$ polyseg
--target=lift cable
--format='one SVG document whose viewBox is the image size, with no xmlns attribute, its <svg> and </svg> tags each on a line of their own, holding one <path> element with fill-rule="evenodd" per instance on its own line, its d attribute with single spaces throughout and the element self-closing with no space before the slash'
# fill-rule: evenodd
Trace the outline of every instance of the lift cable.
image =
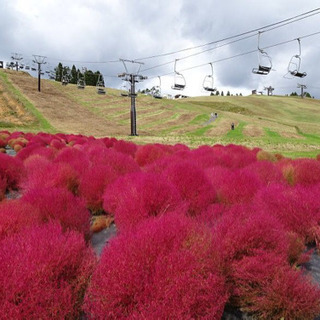
<svg viewBox="0 0 320 320">
<path fill-rule="evenodd" d="M 136 60 L 145 60 L 160 57 L 177 54 L 178 53 L 204 47 L 210 45 L 225 41 L 246 35 L 260 31 L 261 31 L 268 28 L 275 27 L 267 31 L 269 31 L 279 27 L 305 19 L 320 13 L 320 8 L 317 8 L 312 10 L 298 15 L 293 17 L 282 20 L 278 22 L 267 25 L 266 26 L 254 29 L 232 36 L 227 37 L 222 39 L 210 42 L 200 45 L 187 48 L 175 51 L 150 56 L 141 58 L 133 59 Z"/>
<path fill-rule="evenodd" d="M 190 67 L 180 70 L 182 72 L 194 69 L 205 66 L 210 63 L 214 63 L 213 64 L 224 61 L 228 60 L 242 56 L 254 53 L 258 52 L 257 51 L 257 49 L 255 49 L 253 50 L 238 54 L 228 57 L 213 61 L 194 66 Z M 297 40 L 297 38 L 296 38 L 294 39 L 293 39 L 285 41 L 275 44 L 267 46 L 261 49 L 267 49 L 283 45 Z M 314 32 L 314 33 L 303 36 L 297 37 L 300 39 L 306 38 L 320 34 L 320 31 L 316 32 Z M 175 72 L 171 72 L 167 73 L 160 76 L 163 76 L 171 75 Z M 156 78 L 157 76 L 153 77 L 148 77 L 148 79 Z"/>
</svg>

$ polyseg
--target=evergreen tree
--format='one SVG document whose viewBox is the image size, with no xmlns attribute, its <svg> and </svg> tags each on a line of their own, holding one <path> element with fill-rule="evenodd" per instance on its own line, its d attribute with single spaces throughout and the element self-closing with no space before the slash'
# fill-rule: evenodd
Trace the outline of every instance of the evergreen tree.
<svg viewBox="0 0 320 320">
<path fill-rule="evenodd" d="M 217 89 L 215 95 L 218 96 L 219 96 L 220 93 Z"/>
<path fill-rule="evenodd" d="M 54 69 L 55 71 L 55 81 L 57 81 L 61 82 L 63 74 L 63 66 L 61 62 L 59 62 L 58 66 Z"/>
<path fill-rule="evenodd" d="M 226 95 L 229 96 L 230 96 L 230 91 L 228 90 Z"/>
<path fill-rule="evenodd" d="M 221 92 L 221 96 L 224 96 L 224 92 L 222 90 Z"/>
<path fill-rule="evenodd" d="M 73 65 L 71 71 L 71 78 L 70 83 L 75 84 L 77 83 L 77 70 L 75 66 L 76 65 Z"/>
</svg>

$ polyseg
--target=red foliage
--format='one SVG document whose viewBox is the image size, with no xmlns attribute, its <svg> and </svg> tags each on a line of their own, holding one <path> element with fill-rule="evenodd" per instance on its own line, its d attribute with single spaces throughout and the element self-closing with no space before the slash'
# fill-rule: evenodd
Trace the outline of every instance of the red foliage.
<svg viewBox="0 0 320 320">
<path fill-rule="evenodd" d="M 222 314 L 227 297 L 223 278 L 217 274 L 214 268 L 214 260 L 210 232 L 202 226 L 196 224 L 187 217 L 175 214 L 169 214 L 155 219 L 146 221 L 134 232 L 122 234 L 112 240 L 109 247 L 106 247 L 102 254 L 100 262 L 94 273 L 85 298 L 85 310 L 89 319 L 220 319 Z"/>
<path fill-rule="evenodd" d="M 148 145 L 139 146 L 137 151 L 136 152 L 135 159 L 137 163 L 138 163 L 140 167 L 143 167 L 154 162 L 156 160 L 166 156 L 172 153 L 172 148 L 169 147 L 171 146 L 166 146 L 158 144 L 146 144 Z"/>
<path fill-rule="evenodd" d="M 214 203 L 216 199 L 216 192 L 214 187 L 205 174 L 204 171 L 189 161 L 181 161 L 178 163 L 172 163 L 163 173 L 167 178 L 171 182 L 176 186 L 180 193 L 181 197 L 188 205 L 188 211 L 191 216 L 195 216 L 199 214 L 212 203 Z"/>
<path fill-rule="evenodd" d="M 292 187 L 281 184 L 273 184 L 268 187 L 259 191 L 255 198 L 255 202 L 259 209 L 269 213 L 278 219 L 285 226 L 286 230 L 297 233 L 304 242 L 311 242 L 315 241 L 314 234 L 314 227 L 320 223 L 320 201 L 319 192 L 312 192 L 312 190 L 301 186 Z"/>
<path fill-rule="evenodd" d="M 60 221 L 59 222 L 64 230 L 76 230 L 83 234 L 88 238 L 90 234 L 90 212 L 86 209 L 85 204 L 82 200 L 74 196 L 72 193 L 65 189 L 61 188 L 40 188 L 28 191 L 21 199 L 21 201 L 25 201 L 31 204 L 38 210 L 40 210 L 42 219 L 44 222 L 52 220 Z"/>
<path fill-rule="evenodd" d="M 110 166 L 106 165 L 95 165 L 94 167 L 90 167 L 80 178 L 79 192 L 79 196 L 85 199 L 86 207 L 94 214 L 98 213 L 103 210 L 103 195 L 105 190 L 108 185 L 114 181 L 117 177 L 114 171 Z"/>
<path fill-rule="evenodd" d="M 181 199 L 179 193 L 175 187 L 162 176 L 160 175 L 149 173 L 133 173 L 119 178 L 112 184 L 107 187 L 104 196 L 104 201 L 103 206 L 106 212 L 114 214 L 117 227 L 122 231 L 135 227 L 145 219 L 161 215 L 174 210 L 181 206 Z M 182 215 L 185 211 L 181 208 Z"/>
<path fill-rule="evenodd" d="M 315 184 L 320 183 L 320 162 L 317 161 L 313 159 L 297 159 L 293 161 L 294 170 L 293 177 L 293 181 L 294 185 L 298 184 L 305 185 L 311 185 Z"/>
<path fill-rule="evenodd" d="M 7 187 L 7 181 L 5 177 L 0 177 L 0 201 L 2 201 L 4 199 Z"/>
<path fill-rule="evenodd" d="M 109 148 L 97 146 L 93 146 L 89 148 L 88 153 L 89 158 L 92 164 L 92 166 L 100 164 L 101 165 L 108 165 L 112 167 L 115 172 L 118 176 L 123 175 L 129 173 L 142 171 L 141 170 L 138 165 L 132 157 L 128 155 Z"/>
<path fill-rule="evenodd" d="M 0 241 L 6 237 L 18 232 L 23 229 L 30 226 L 42 223 L 43 219 L 41 217 L 40 211 L 34 207 L 30 204 L 23 201 L 19 200 L 9 200 L 5 201 L 0 204 Z"/>
<path fill-rule="evenodd" d="M 76 232 L 63 233 L 58 223 L 32 227 L 25 232 L 21 232 L 5 239 L 0 242 L 0 310 L 6 319 L 75 319 L 80 317 L 82 301 L 87 284 L 96 262 L 93 251 L 87 247 L 81 235 Z"/>
<path fill-rule="evenodd" d="M 73 147 L 67 147 L 62 149 L 61 149 L 54 160 L 55 163 L 66 163 L 76 170 L 76 172 L 80 174 L 80 175 L 84 173 L 90 165 L 90 163 L 89 159 L 87 155 L 84 151 L 77 149 Z"/>
<path fill-rule="evenodd" d="M 313 320 L 320 312 L 320 290 L 310 279 L 303 275 L 301 271 L 294 270 L 287 265 L 283 264 L 280 257 L 271 253 L 264 253 L 251 257 L 246 257 L 239 261 L 233 264 L 234 271 L 233 278 L 235 286 L 235 294 L 242 309 L 253 313 L 262 319 L 300 319 Z"/>
<path fill-rule="evenodd" d="M 32 144 L 28 144 L 28 146 L 24 148 L 20 151 L 19 152 L 16 157 L 24 161 L 25 160 L 33 155 L 38 155 L 44 157 L 49 160 L 52 160 L 55 156 L 56 152 L 53 148 L 49 148 L 38 143 L 34 143 Z"/>
<path fill-rule="evenodd" d="M 262 184 L 267 185 L 268 185 L 275 182 L 281 183 L 281 182 L 285 183 L 285 180 L 283 176 L 282 172 L 279 167 L 272 162 L 270 161 L 263 160 L 255 162 L 254 162 L 246 167 L 246 170 L 250 171 L 252 173 L 260 180 Z"/>
<path fill-rule="evenodd" d="M 37 188 L 59 187 L 67 189 L 75 194 L 77 193 L 79 184 L 79 175 L 76 170 L 72 168 L 70 164 L 63 162 L 53 163 L 47 160 L 42 157 L 36 156 L 31 156 L 25 161 L 25 165 L 27 174 L 26 179 L 20 185 L 26 190 Z"/>
<path fill-rule="evenodd" d="M 0 153 L 0 179 L 2 180 L 6 180 L 8 190 L 9 189 L 17 189 L 20 181 L 24 174 L 24 168 L 23 164 L 21 160 L 6 154 Z"/>
<path fill-rule="evenodd" d="M 119 152 L 129 155 L 133 158 L 135 157 L 135 154 L 137 150 L 137 145 L 131 142 L 129 142 L 122 140 L 117 140 L 119 141 L 115 141 L 113 145 L 113 149 Z"/>
<path fill-rule="evenodd" d="M 245 205 L 235 205 L 224 212 L 222 216 L 213 228 L 213 239 L 216 247 L 222 256 L 226 264 L 225 268 L 228 270 L 230 262 L 242 259 L 247 256 L 253 256 L 262 251 L 275 253 L 283 257 L 284 262 L 288 260 L 289 244 L 289 240 L 284 228 L 275 217 L 264 212 L 260 212 L 256 207 L 247 204 Z"/>
<path fill-rule="evenodd" d="M 251 201 L 257 191 L 261 186 L 261 182 L 255 174 L 248 168 L 244 168 L 240 170 L 232 170 L 225 168 L 217 166 L 206 170 L 206 173 L 215 189 L 217 190 L 217 195 L 219 202 L 230 205 L 234 204 L 243 203 L 247 203 Z"/>
</svg>

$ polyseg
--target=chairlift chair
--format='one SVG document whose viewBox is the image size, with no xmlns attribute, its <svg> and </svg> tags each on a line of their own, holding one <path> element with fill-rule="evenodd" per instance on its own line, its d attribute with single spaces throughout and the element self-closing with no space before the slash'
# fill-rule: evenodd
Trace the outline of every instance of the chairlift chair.
<svg viewBox="0 0 320 320">
<path fill-rule="evenodd" d="M 174 76 L 174 84 L 170 87 L 174 90 L 184 90 L 185 86 L 186 86 L 186 82 L 184 76 L 176 70 L 176 63 L 178 59 L 175 60 L 174 71 L 175 75 Z"/>
<path fill-rule="evenodd" d="M 30 70 L 30 67 L 27 63 L 25 67 L 26 70 Z"/>
<path fill-rule="evenodd" d="M 124 82 L 120 88 L 120 95 L 124 97 L 128 97 L 129 95 L 130 90 L 126 84 Z"/>
<path fill-rule="evenodd" d="M 158 76 L 159 80 L 159 86 L 155 86 L 152 91 L 152 93 L 151 93 L 154 98 L 158 99 L 162 99 L 161 90 L 161 78 L 162 77 Z"/>
<path fill-rule="evenodd" d="M 293 77 L 297 77 L 302 78 L 306 76 L 307 74 L 306 72 L 302 72 L 300 71 L 301 61 L 301 45 L 299 37 L 297 40 L 298 41 L 299 49 L 299 54 L 292 56 L 289 62 L 288 67 L 288 73 L 283 77 L 288 78 L 292 78 L 287 76 L 290 75 Z"/>
<path fill-rule="evenodd" d="M 83 77 L 80 77 L 80 73 L 78 72 L 77 88 L 80 89 L 84 89 L 86 85 L 85 80 L 86 79 L 82 76 Z"/>
<path fill-rule="evenodd" d="M 102 95 L 106 94 L 103 78 L 101 74 L 100 74 L 98 78 L 98 80 L 96 86 L 97 92 L 98 94 L 102 94 Z"/>
<path fill-rule="evenodd" d="M 205 76 L 205 77 L 203 81 L 203 88 L 205 91 L 212 92 L 216 91 L 216 88 L 213 87 L 214 82 L 213 75 L 213 68 L 212 63 L 210 63 L 211 69 L 211 74 Z"/>
<path fill-rule="evenodd" d="M 260 36 L 261 32 L 259 32 L 258 35 L 258 52 L 259 64 L 258 68 L 253 68 L 252 71 L 254 74 L 265 75 L 269 74 L 272 68 L 272 62 L 271 58 L 265 51 L 260 48 Z"/>
</svg>

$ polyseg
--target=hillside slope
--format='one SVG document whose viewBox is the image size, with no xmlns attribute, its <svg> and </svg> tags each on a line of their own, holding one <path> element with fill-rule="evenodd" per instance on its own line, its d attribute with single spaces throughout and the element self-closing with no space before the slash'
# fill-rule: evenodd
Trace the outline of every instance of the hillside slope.
<svg viewBox="0 0 320 320">
<path fill-rule="evenodd" d="M 43 129 L 39 123 L 37 116 L 31 115 L 31 119 L 19 117 L 19 122 L 9 117 L 8 112 L 3 112 L 4 105 L 12 103 L 14 96 L 11 97 L 11 102 L 3 102 L 1 106 L 1 127 L 10 129 L 23 130 L 30 127 L 34 130 L 52 131 L 99 136 L 114 136 L 119 138 L 132 139 L 139 143 L 153 142 L 170 143 L 184 143 L 194 146 L 204 144 L 225 143 L 239 143 L 251 146 L 259 146 L 272 151 L 318 152 L 320 144 L 320 100 L 308 99 L 303 99 L 296 97 L 264 96 L 200 97 L 173 100 L 163 99 L 154 99 L 149 96 L 139 95 L 136 102 L 137 114 L 137 125 L 139 137 L 129 137 L 130 131 L 130 98 L 120 96 L 120 92 L 115 89 L 107 89 L 107 95 L 97 95 L 95 87 L 87 87 L 83 90 L 79 90 L 76 86 L 71 84 L 64 86 L 59 83 L 48 80 L 42 80 L 40 94 L 37 90 L 37 80 L 27 73 L 5 70 L 0 72 L 0 99 L 4 100 L 8 92 L 8 82 L 5 86 L 4 76 L 23 96 L 48 122 L 52 128 Z M 217 113 L 218 117 L 209 123 L 211 113 Z M 231 123 L 235 123 L 235 130 L 231 130 Z"/>
</svg>

